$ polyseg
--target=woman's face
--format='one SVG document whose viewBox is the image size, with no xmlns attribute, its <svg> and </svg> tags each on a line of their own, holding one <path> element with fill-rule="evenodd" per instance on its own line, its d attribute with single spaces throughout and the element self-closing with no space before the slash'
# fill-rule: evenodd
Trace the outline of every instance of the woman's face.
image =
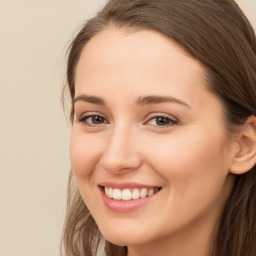
<svg viewBox="0 0 256 256">
<path fill-rule="evenodd" d="M 207 89 L 204 69 L 200 63 L 189 55 L 177 44 L 156 32 L 143 30 L 119 30 L 115 28 L 108 28 L 92 38 L 84 48 L 76 70 L 74 107 L 75 111 L 71 139 L 71 164 L 81 194 L 87 206 L 104 236 L 111 242 L 121 245 L 145 245 L 160 241 L 175 241 L 176 238 L 189 236 L 192 240 L 201 236 L 207 238 L 217 221 L 233 186 L 233 177 L 228 173 L 234 155 L 225 126 L 222 105 L 219 99 Z"/>
</svg>

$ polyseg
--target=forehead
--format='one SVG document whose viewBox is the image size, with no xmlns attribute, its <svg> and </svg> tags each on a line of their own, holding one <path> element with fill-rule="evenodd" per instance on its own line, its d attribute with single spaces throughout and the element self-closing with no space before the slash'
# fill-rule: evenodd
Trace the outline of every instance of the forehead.
<svg viewBox="0 0 256 256">
<path fill-rule="evenodd" d="M 193 66 L 202 69 L 202 65 L 190 55 L 178 44 L 173 41 L 173 40 L 162 34 L 153 30 L 147 30 L 128 28 L 118 28 L 111 26 L 98 33 L 89 40 L 82 51 L 79 62 L 79 64 L 86 64 L 86 60 L 90 61 L 93 59 L 101 61 L 99 62 L 90 63 L 90 65 L 94 64 L 109 64 L 108 61 L 116 62 L 120 61 L 125 57 L 128 64 L 128 60 L 142 60 L 138 63 L 133 63 L 135 66 L 141 64 L 145 65 L 148 60 L 151 63 L 160 64 L 159 61 L 156 63 L 157 58 L 162 58 L 162 60 L 167 60 L 167 54 L 173 58 L 175 62 L 180 61 L 184 64 L 191 64 L 190 68 Z M 174 68 L 172 65 L 168 68 Z M 127 58 L 129 55 L 130 59 Z"/>
<path fill-rule="evenodd" d="M 189 71 L 196 73 L 203 78 L 205 74 L 201 63 L 193 58 L 180 46 L 172 40 L 161 34 L 155 31 L 149 30 L 144 30 L 118 29 L 114 27 L 110 27 L 95 35 L 85 46 L 81 54 L 77 67 L 76 80 L 80 77 L 81 73 L 88 75 L 93 71 L 104 72 L 104 70 L 114 71 L 118 70 L 121 76 L 122 72 L 133 72 L 134 76 L 136 70 L 149 69 L 161 70 L 167 73 L 171 71 L 176 72 L 179 68 L 179 72 L 187 76 Z"/>
</svg>

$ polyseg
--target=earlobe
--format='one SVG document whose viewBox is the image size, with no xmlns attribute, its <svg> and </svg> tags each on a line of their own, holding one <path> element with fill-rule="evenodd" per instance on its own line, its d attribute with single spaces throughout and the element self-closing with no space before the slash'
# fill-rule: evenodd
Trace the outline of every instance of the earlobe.
<svg viewBox="0 0 256 256">
<path fill-rule="evenodd" d="M 230 172 L 237 175 L 245 173 L 252 169 L 255 166 L 256 162 L 256 117 L 254 116 L 249 116 L 243 127 L 239 133 L 237 140 L 237 142 L 239 146 L 230 168 Z"/>
</svg>

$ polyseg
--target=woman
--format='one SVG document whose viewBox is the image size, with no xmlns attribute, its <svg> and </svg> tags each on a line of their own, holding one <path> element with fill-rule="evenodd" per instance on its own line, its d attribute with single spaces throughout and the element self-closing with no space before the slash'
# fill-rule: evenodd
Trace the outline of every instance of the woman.
<svg viewBox="0 0 256 256">
<path fill-rule="evenodd" d="M 67 77 L 72 104 L 71 115 L 72 128 L 70 153 L 72 168 L 69 184 L 68 206 L 63 238 L 66 255 L 95 255 L 102 246 L 106 255 L 117 255 L 206 256 L 256 256 L 256 181 L 255 176 L 256 148 L 256 44 L 254 32 L 246 18 L 233 0 L 111 0 L 98 15 L 88 21 L 71 44 L 68 58 Z"/>
</svg>

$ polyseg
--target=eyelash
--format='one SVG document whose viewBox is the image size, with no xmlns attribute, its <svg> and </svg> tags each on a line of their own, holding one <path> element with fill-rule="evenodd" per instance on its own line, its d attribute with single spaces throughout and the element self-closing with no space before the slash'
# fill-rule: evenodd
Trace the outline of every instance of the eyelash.
<svg viewBox="0 0 256 256">
<path fill-rule="evenodd" d="M 144 123 L 144 124 L 148 124 L 152 126 L 160 127 L 163 128 L 179 124 L 179 122 L 177 119 L 173 119 L 168 116 L 164 115 L 156 115 L 154 116 Z M 107 119 L 104 117 L 100 115 L 93 114 L 91 115 L 84 116 L 78 119 L 78 122 L 82 123 L 89 126 L 95 126 L 103 124 L 107 124 L 109 123 Z M 100 118 L 102 122 L 98 123 L 93 123 L 93 118 Z M 159 125 L 158 126 L 157 121 L 162 121 L 167 122 L 167 124 Z M 153 120 L 155 120 L 154 124 L 150 124 Z M 88 119 L 91 119 L 90 123 L 89 121 L 88 123 Z"/>
</svg>

